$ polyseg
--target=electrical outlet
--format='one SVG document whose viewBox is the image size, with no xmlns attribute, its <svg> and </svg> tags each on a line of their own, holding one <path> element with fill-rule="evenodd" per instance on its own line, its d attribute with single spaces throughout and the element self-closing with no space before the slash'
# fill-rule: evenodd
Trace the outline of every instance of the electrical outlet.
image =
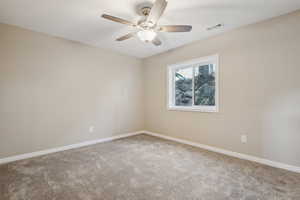
<svg viewBox="0 0 300 200">
<path fill-rule="evenodd" d="M 241 143 L 245 143 L 243 144 L 247 143 L 247 135 L 243 134 L 245 135 L 241 135 Z"/>
<path fill-rule="evenodd" d="M 91 133 L 94 132 L 94 126 L 90 126 L 89 129 L 90 134 Z"/>
</svg>

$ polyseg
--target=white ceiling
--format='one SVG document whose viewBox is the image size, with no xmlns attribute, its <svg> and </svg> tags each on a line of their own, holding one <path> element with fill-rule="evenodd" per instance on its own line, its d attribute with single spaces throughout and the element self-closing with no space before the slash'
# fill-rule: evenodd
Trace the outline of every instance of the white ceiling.
<svg viewBox="0 0 300 200">
<path fill-rule="evenodd" d="M 157 54 L 180 46 L 195 41 L 244 25 L 252 23 L 300 9 L 300 0 L 168 0 L 168 6 L 164 14 L 159 22 L 161 24 L 188 24 L 193 26 L 192 33 L 159 33 L 159 36 L 163 43 L 161 47 L 156 47 L 151 44 L 143 43 L 136 38 L 131 39 L 123 42 L 116 42 L 115 38 L 129 32 L 132 28 L 100 18 L 101 14 L 106 13 L 126 19 L 136 21 L 140 18 L 137 14 L 135 7 L 146 0 L 0 0 L 0 22 L 20 26 L 25 28 L 76 41 L 120 52 L 120 53 L 142 58 Z M 220 30 L 207 31 L 206 28 L 214 25 L 222 22 L 225 26 Z"/>
</svg>

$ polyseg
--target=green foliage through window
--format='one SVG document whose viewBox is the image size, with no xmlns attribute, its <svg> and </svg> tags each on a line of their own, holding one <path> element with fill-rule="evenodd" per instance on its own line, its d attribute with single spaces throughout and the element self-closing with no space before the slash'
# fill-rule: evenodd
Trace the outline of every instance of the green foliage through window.
<svg viewBox="0 0 300 200">
<path fill-rule="evenodd" d="M 179 69 L 175 71 L 175 106 L 193 106 L 193 97 L 194 99 L 194 105 L 199 106 L 215 106 L 215 67 L 212 63 L 207 65 L 203 65 L 193 66 L 187 68 Z"/>
</svg>

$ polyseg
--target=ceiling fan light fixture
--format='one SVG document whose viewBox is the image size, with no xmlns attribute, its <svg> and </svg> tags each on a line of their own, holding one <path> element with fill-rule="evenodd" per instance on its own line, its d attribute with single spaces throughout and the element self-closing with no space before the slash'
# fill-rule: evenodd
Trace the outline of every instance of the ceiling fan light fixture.
<svg viewBox="0 0 300 200">
<path fill-rule="evenodd" d="M 137 35 L 139 37 L 141 41 L 146 42 L 150 42 L 154 40 L 157 35 L 157 33 L 155 31 L 151 30 L 142 30 L 138 32 Z"/>
<path fill-rule="evenodd" d="M 134 37 L 138 37 L 143 42 L 151 43 L 156 46 L 162 45 L 162 42 L 157 35 L 160 32 L 189 32 L 192 30 L 192 26 L 188 25 L 158 25 L 159 20 L 163 14 L 168 4 L 167 0 L 155 0 L 154 4 L 150 3 L 143 4 L 140 6 L 138 6 L 139 12 L 142 17 L 139 21 L 135 22 L 128 21 L 121 18 L 105 14 L 102 15 L 103 18 L 108 20 L 127 25 L 139 30 L 134 31 L 116 39 L 116 41 L 122 41 L 127 40 Z"/>
</svg>

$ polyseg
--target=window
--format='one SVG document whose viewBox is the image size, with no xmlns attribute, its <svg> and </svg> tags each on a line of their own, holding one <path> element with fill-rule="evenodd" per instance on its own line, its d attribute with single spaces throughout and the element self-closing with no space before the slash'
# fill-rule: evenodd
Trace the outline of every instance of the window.
<svg viewBox="0 0 300 200">
<path fill-rule="evenodd" d="M 168 109 L 171 110 L 196 111 L 205 112 L 218 112 L 218 55 L 213 56 L 205 57 L 182 63 L 168 66 L 168 81 L 169 85 L 168 98 Z"/>
</svg>

